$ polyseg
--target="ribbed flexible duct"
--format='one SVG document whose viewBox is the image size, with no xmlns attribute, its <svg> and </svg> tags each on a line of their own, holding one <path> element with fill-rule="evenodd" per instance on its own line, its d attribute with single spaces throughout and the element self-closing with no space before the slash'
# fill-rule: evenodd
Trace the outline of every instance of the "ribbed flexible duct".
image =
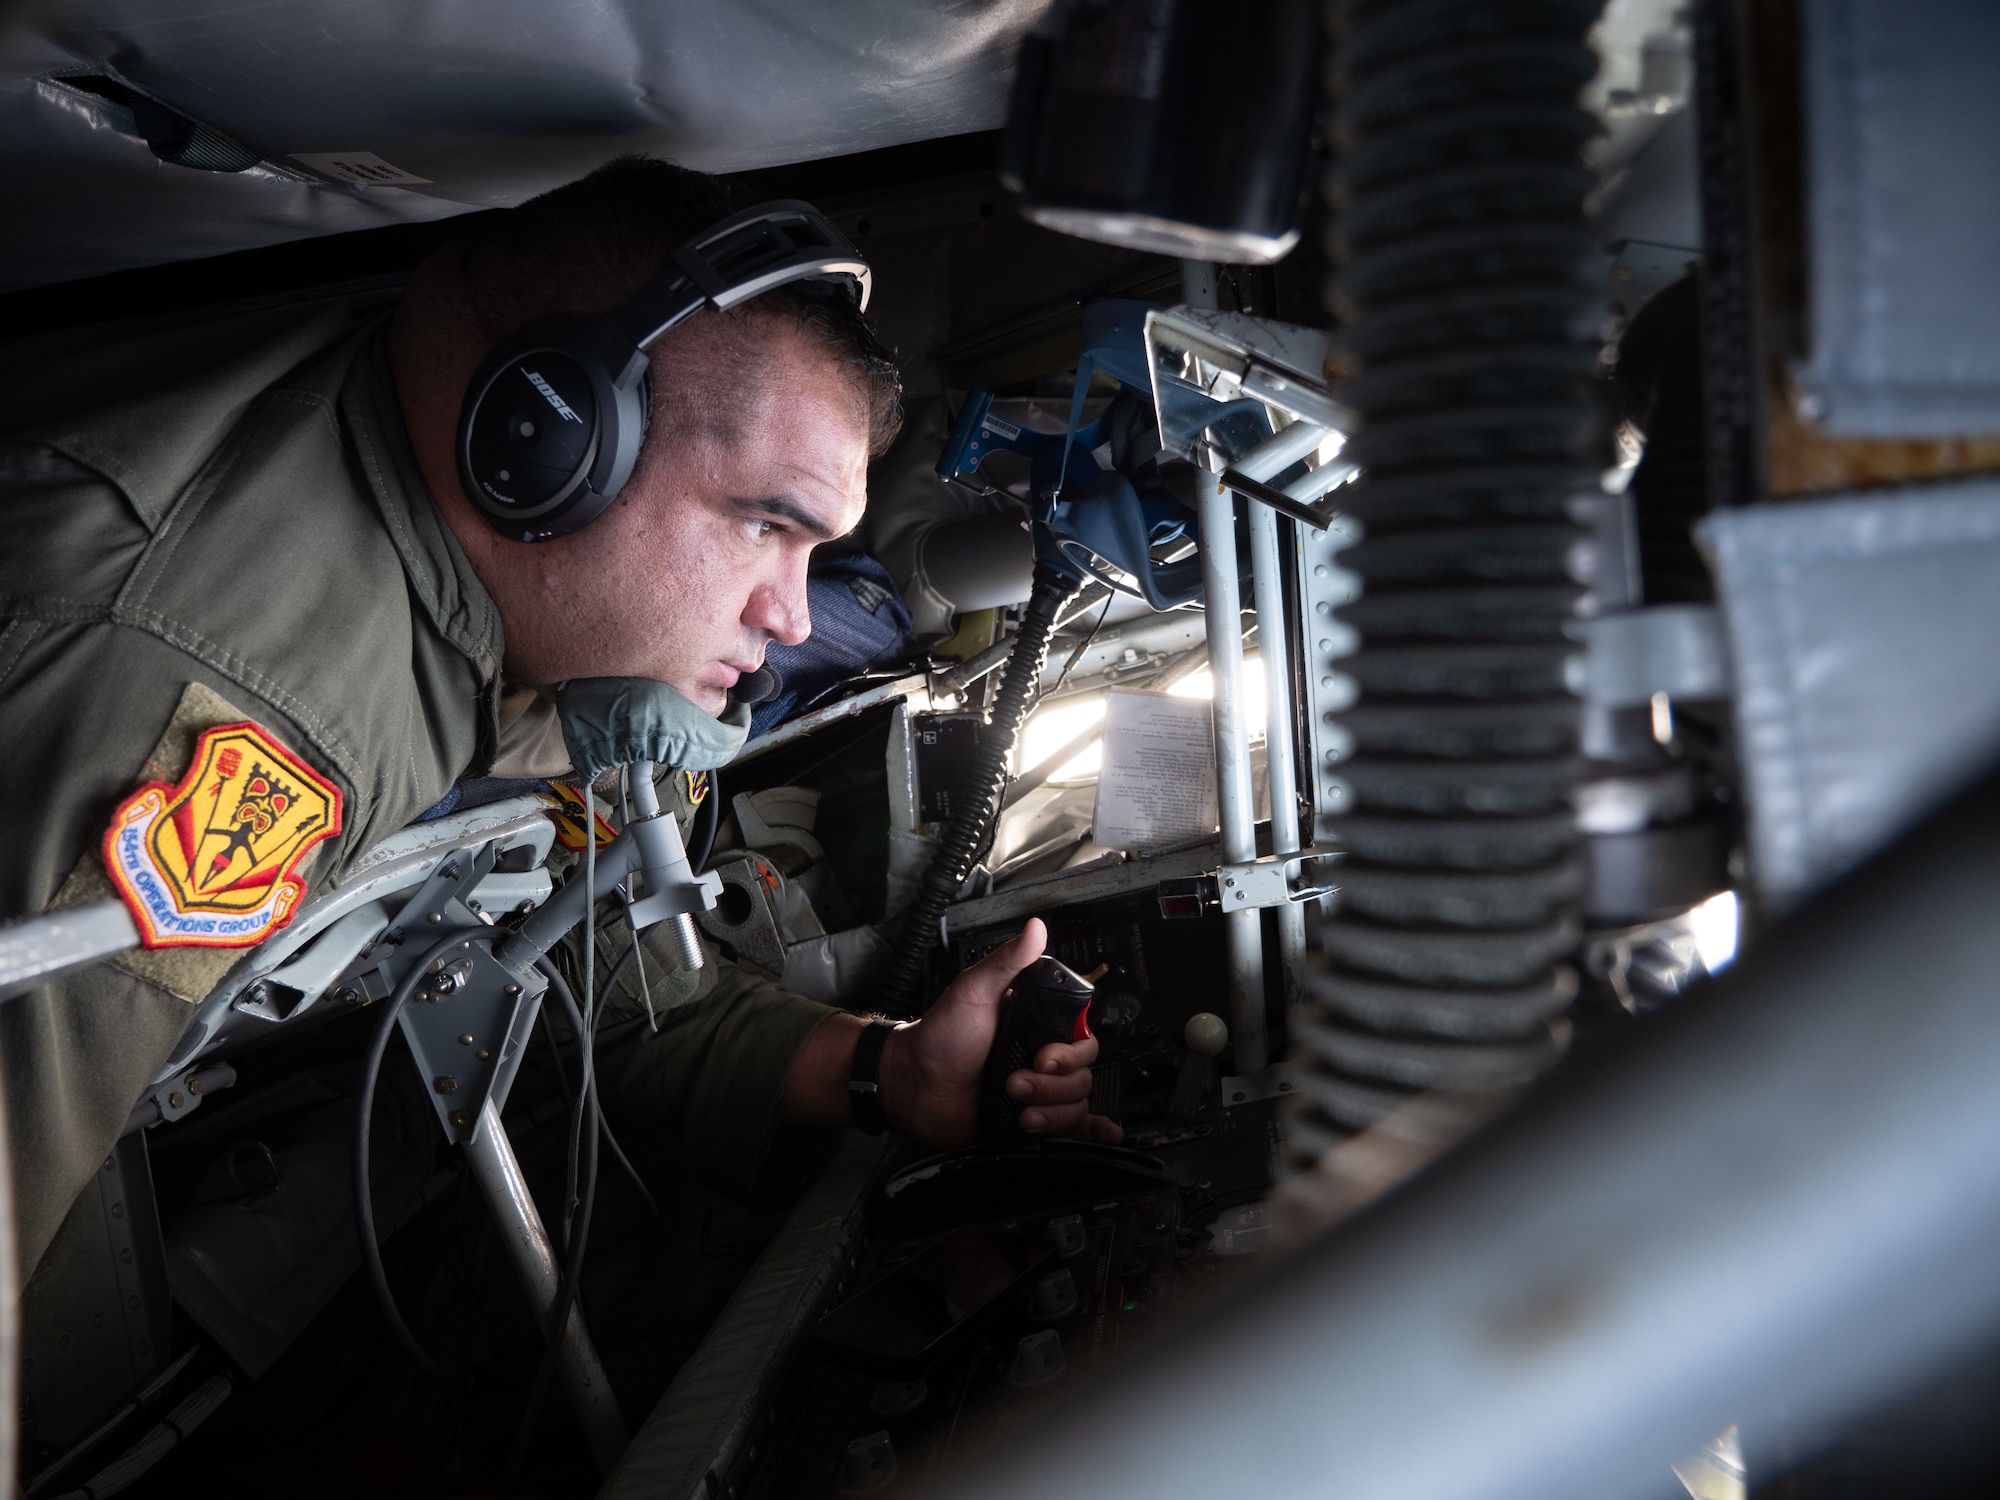
<svg viewBox="0 0 2000 1500">
<path fill-rule="evenodd" d="M 1597 64 L 1584 39 L 1602 0 L 1335 0 L 1336 163 L 1329 185 L 1338 394 L 1363 419 L 1347 453 L 1364 468 L 1343 502 L 1367 532 L 1341 559 L 1362 581 L 1362 598 L 1341 613 L 1360 632 L 1360 650 L 1343 665 L 1360 687 L 1356 706 L 1340 718 L 1354 740 L 1339 913 L 1328 925 L 1296 1039 L 1311 1062 L 1295 1136 L 1308 1149 L 1372 1122 L 1416 1089 L 1506 1089 L 1549 1068 L 1566 1047 L 1582 872 L 1569 796 L 1585 769 L 1578 745 L 1579 704 L 1566 686 L 1581 498 L 1597 491 L 1604 443 L 1594 377 L 1600 300 L 1592 288 L 1583 199 L 1592 179 L 1579 154 L 1595 125 L 1575 101 Z"/>
</svg>

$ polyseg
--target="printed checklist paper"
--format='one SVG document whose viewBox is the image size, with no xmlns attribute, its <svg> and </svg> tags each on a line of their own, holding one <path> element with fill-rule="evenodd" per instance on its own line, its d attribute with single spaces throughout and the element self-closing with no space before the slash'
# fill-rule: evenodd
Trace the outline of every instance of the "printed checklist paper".
<svg viewBox="0 0 2000 1500">
<path fill-rule="evenodd" d="M 1166 847 L 1211 833 L 1217 826 L 1214 746 L 1210 703 L 1203 699 L 1124 689 L 1108 694 L 1092 839 L 1100 847 L 1142 851 Z"/>
</svg>

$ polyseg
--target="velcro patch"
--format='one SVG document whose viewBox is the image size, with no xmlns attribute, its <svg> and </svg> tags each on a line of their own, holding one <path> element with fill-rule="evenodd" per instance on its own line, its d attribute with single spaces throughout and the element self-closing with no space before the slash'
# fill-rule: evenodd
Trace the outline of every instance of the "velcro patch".
<svg viewBox="0 0 2000 1500">
<path fill-rule="evenodd" d="M 306 891 L 296 869 L 311 849 L 341 829 L 341 791 L 260 726 L 248 720 L 209 728 L 199 736 L 187 772 L 177 784 L 147 782 L 118 806 L 105 837 L 101 855 L 112 882 L 134 915 L 145 948 L 246 948 L 289 923 Z"/>
</svg>

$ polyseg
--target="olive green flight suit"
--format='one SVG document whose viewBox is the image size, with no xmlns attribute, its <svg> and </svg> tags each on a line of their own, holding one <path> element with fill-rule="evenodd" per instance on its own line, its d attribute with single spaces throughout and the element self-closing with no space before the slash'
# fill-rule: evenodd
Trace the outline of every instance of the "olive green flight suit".
<svg viewBox="0 0 2000 1500">
<path fill-rule="evenodd" d="M 115 808 L 140 782 L 180 778 L 195 730 L 230 716 L 252 720 L 340 790 L 342 827 L 301 865 L 308 897 L 338 883 L 352 859 L 435 804 L 460 776 L 489 774 L 502 747 L 502 621 L 427 493 L 397 403 L 386 353 L 386 300 L 379 297 L 94 327 L 0 346 L 0 553 L 0 921 L 112 893 L 96 854 Z M 131 953 L 0 1004 L 0 1031 L 21 1268 L 31 1270 L 147 1085 L 172 1055 L 194 1005 L 247 950 L 182 948 Z M 743 1191 L 769 1165 L 784 1072 L 829 1009 L 713 964 L 691 995 L 662 952 L 647 968 L 664 1004 L 603 1075 L 607 1114 L 721 1189 Z"/>
</svg>

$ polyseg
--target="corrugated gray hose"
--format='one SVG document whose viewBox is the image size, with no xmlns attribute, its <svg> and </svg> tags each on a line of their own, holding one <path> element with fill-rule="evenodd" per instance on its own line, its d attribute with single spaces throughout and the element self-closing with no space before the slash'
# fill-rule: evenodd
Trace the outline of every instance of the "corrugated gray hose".
<svg viewBox="0 0 2000 1500">
<path fill-rule="evenodd" d="M 1597 64 L 1584 39 L 1602 0 L 1337 0 L 1334 10 L 1335 169 L 1329 181 L 1338 393 L 1363 419 L 1347 452 L 1364 470 L 1343 494 L 1366 534 L 1341 560 L 1363 580 L 1360 600 L 1341 611 L 1362 642 L 1343 666 L 1360 687 L 1356 706 L 1340 716 L 1356 747 L 1340 771 L 1352 788 L 1338 915 L 1326 925 L 1309 1001 L 1292 1034 L 1312 1066 L 1302 1080 L 1293 1140 L 1308 1153 L 1370 1124 L 1419 1089 L 1486 1091 L 1516 1087 L 1551 1066 L 1566 1049 L 1583 873 L 1570 797 L 1585 769 L 1565 666 L 1576 646 L 1563 632 L 1582 590 L 1572 575 L 1578 497 L 1594 496 L 1607 454 L 1594 376 L 1601 302 L 1591 283 L 1584 199 L 1593 179 L 1579 155 L 1595 124 L 1575 101 Z"/>
</svg>

